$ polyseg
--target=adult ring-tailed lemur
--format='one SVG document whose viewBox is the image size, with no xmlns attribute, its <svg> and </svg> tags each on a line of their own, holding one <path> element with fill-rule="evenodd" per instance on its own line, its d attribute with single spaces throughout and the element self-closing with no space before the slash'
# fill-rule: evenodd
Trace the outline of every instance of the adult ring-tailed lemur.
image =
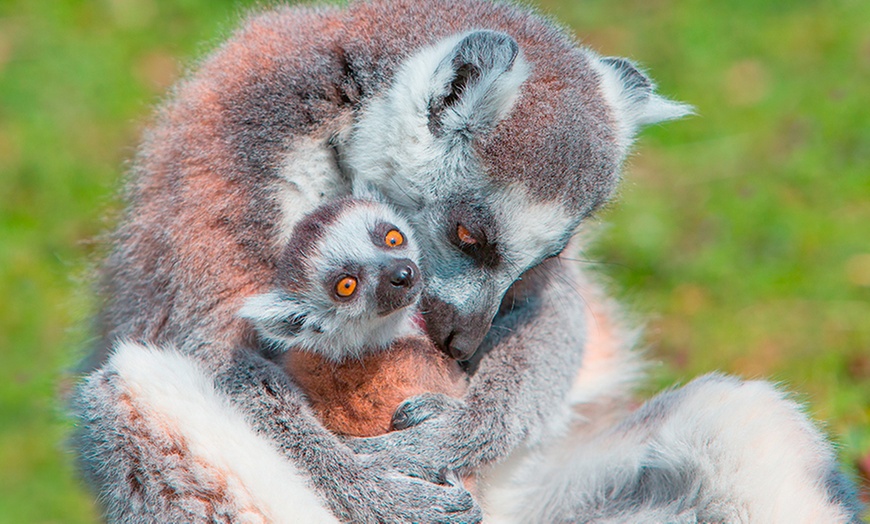
<svg viewBox="0 0 870 524">
<path fill-rule="evenodd" d="M 476 522 L 484 511 L 488 520 L 529 522 L 857 522 L 858 505 L 829 445 L 796 405 L 767 384 L 711 375 L 661 395 L 630 412 L 626 399 L 641 370 L 612 306 L 575 264 L 559 257 L 576 231 L 611 195 L 636 132 L 643 125 L 684 116 L 690 108 L 656 95 L 654 84 L 628 60 L 597 56 L 545 19 L 516 4 L 476 0 L 373 0 L 344 7 L 281 7 L 252 16 L 175 88 L 139 147 L 126 193 L 128 205 L 103 268 L 99 342 L 72 403 L 79 422 L 75 443 L 83 471 L 112 522 L 331 522 Z M 406 215 L 420 245 L 426 331 L 453 358 L 472 361 L 468 390 L 460 402 L 437 395 L 417 396 L 399 408 L 409 428 L 369 439 L 343 440 L 323 428 L 298 387 L 268 358 L 253 325 L 236 314 L 249 297 L 269 291 L 279 254 L 298 219 L 325 201 L 348 195 L 384 201 Z M 473 497 L 459 485 L 443 482 L 446 470 L 481 474 L 480 494 Z"/>
</svg>

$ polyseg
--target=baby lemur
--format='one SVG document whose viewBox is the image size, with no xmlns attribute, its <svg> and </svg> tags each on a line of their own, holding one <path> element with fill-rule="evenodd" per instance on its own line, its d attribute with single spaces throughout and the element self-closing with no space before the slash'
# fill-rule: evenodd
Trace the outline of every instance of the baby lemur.
<svg viewBox="0 0 870 524">
<path fill-rule="evenodd" d="M 423 392 L 437 392 L 459 397 L 465 391 L 465 375 L 454 360 L 448 358 L 431 343 L 417 325 L 417 302 L 422 290 L 418 250 L 408 234 L 409 228 L 405 221 L 387 206 L 370 201 L 346 198 L 331 202 L 317 208 L 298 222 L 279 259 L 275 290 L 248 298 L 239 315 L 251 320 L 267 343 L 267 348 L 281 360 L 287 372 L 306 393 L 314 410 L 327 428 L 337 433 L 350 436 L 376 436 L 390 431 L 392 414 L 403 400 Z"/>
</svg>

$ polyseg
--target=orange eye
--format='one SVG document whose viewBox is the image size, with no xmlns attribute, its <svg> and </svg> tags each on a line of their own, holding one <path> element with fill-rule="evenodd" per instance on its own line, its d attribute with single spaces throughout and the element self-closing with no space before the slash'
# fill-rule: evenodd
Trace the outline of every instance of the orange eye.
<svg viewBox="0 0 870 524">
<path fill-rule="evenodd" d="M 357 286 L 357 279 L 353 277 L 347 276 L 339 281 L 336 285 L 335 291 L 338 296 L 343 297 L 350 297 L 354 293 Z"/>
<path fill-rule="evenodd" d="M 393 247 L 401 246 L 404 242 L 404 238 L 401 232 L 395 229 L 388 231 L 385 237 L 385 242 L 388 246 Z"/>
<path fill-rule="evenodd" d="M 458 223 L 456 232 L 459 239 L 462 243 L 469 245 L 473 245 L 478 243 L 478 241 L 464 225 Z"/>
</svg>

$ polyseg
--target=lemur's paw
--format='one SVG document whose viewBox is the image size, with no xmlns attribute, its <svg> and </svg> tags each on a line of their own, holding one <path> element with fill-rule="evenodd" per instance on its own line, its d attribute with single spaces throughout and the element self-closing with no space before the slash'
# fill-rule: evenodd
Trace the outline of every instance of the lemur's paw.
<svg viewBox="0 0 870 524">
<path fill-rule="evenodd" d="M 388 463 L 405 474 L 437 482 L 444 477 L 444 470 L 459 469 L 466 467 L 466 456 L 473 447 L 468 445 L 468 440 L 477 441 L 472 423 L 476 418 L 469 415 L 469 408 L 463 401 L 439 394 L 424 394 L 410 399 L 400 406 L 394 419 L 394 427 L 406 428 L 375 437 L 352 439 L 346 442 L 355 453 L 370 455 Z"/>
<path fill-rule="evenodd" d="M 426 522 L 450 524 L 469 523 L 479 523 L 482 519 L 482 510 L 455 473 L 443 471 L 429 479 L 406 475 L 395 470 L 383 456 L 359 457 L 367 472 L 366 478 L 372 480 L 375 484 L 362 486 L 357 482 L 352 489 L 363 489 L 364 494 L 360 500 L 366 500 L 365 504 L 354 503 L 350 509 L 375 514 L 351 515 L 351 520 L 365 522 Z"/>
<path fill-rule="evenodd" d="M 426 393 L 410 398 L 401 404 L 393 415 L 391 423 L 392 430 L 403 430 L 417 425 L 433 417 L 449 411 L 461 411 L 465 406 L 463 401 L 443 394 L 435 393 Z"/>
</svg>

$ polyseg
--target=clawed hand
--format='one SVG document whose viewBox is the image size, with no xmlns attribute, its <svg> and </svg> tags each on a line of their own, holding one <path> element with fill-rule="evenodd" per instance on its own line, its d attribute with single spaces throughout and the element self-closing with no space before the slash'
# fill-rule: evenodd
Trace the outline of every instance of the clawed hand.
<svg viewBox="0 0 870 524">
<path fill-rule="evenodd" d="M 356 453 L 376 456 L 404 474 L 440 483 L 444 482 L 446 472 L 463 468 L 473 438 L 468 430 L 467 405 L 461 400 L 441 394 L 427 393 L 408 399 L 397 410 L 393 417 L 393 427 L 397 430 L 378 437 L 351 439 L 347 443 Z"/>
</svg>

